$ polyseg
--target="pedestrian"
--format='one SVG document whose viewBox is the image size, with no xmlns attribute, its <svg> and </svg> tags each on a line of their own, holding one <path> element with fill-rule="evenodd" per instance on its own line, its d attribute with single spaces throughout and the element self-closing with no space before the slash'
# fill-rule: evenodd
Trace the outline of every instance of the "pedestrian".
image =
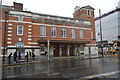
<svg viewBox="0 0 120 80">
<path fill-rule="evenodd" d="M 32 56 L 33 60 L 35 60 L 35 55 L 33 51 Z"/>
<path fill-rule="evenodd" d="M 10 65 L 11 61 L 12 53 L 10 53 L 8 57 L 8 62 Z"/>
<path fill-rule="evenodd" d="M 13 55 L 14 59 L 14 62 L 17 62 L 17 52 L 15 51 Z"/>
<path fill-rule="evenodd" d="M 19 63 L 21 59 L 21 52 L 19 52 L 18 57 Z"/>
<path fill-rule="evenodd" d="M 25 57 L 27 59 L 26 61 L 28 64 L 28 59 L 29 55 L 28 57 L 28 52 L 25 53 L 27 53 Z"/>
<path fill-rule="evenodd" d="M 32 56 L 31 52 L 29 51 L 30 58 Z"/>
<path fill-rule="evenodd" d="M 32 54 L 29 50 L 30 61 L 31 60 Z"/>
<path fill-rule="evenodd" d="M 45 51 L 45 55 L 47 55 L 47 51 Z"/>
</svg>

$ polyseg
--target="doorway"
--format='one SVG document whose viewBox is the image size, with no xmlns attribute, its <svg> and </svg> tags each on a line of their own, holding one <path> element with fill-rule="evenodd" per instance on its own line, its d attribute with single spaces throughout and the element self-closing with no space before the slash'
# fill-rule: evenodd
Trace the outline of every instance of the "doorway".
<svg viewBox="0 0 120 80">
<path fill-rule="evenodd" d="M 62 56 L 67 56 L 67 45 L 61 45 L 62 51 Z"/>
<path fill-rule="evenodd" d="M 54 57 L 59 57 L 60 56 L 59 53 L 60 53 L 59 49 L 59 45 L 54 45 L 53 47 Z"/>
<path fill-rule="evenodd" d="M 75 51 L 74 47 L 75 49 L 74 45 L 69 45 L 69 48 L 70 56 L 74 56 L 74 49 Z"/>
</svg>

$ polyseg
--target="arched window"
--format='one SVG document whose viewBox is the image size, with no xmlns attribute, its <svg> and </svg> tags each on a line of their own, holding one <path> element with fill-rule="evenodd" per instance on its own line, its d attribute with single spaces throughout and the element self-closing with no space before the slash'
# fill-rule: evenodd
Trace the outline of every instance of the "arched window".
<svg viewBox="0 0 120 80">
<path fill-rule="evenodd" d="M 16 45 L 16 47 L 20 47 L 18 48 L 23 47 L 24 47 L 24 43 L 22 42 L 17 42 Z"/>
<path fill-rule="evenodd" d="M 23 35 L 23 26 L 22 25 L 18 25 L 17 28 L 17 35 Z"/>
</svg>

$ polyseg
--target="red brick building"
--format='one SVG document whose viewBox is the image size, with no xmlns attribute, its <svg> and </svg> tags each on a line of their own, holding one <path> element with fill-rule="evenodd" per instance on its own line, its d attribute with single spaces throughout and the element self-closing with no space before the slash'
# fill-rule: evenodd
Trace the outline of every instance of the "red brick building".
<svg viewBox="0 0 120 80">
<path fill-rule="evenodd" d="M 3 5 L 2 8 L 2 19 L 1 17 L 2 27 L 0 31 L 3 33 L 1 34 L 0 35 L 2 38 L 2 39 L 0 43 L 2 45 L 1 49 L 3 54 L 7 55 L 12 52 L 13 54 L 15 51 L 20 52 L 24 56 L 28 51 L 33 52 L 37 55 L 40 55 L 45 53 L 45 51 L 48 52 L 48 49 L 49 47 L 50 55 L 51 56 L 57 57 L 62 56 L 76 56 L 77 54 L 76 52 L 78 51 L 83 54 L 96 54 L 96 41 L 95 32 L 94 13 L 94 8 L 88 5 L 88 6 L 81 7 L 81 8 L 77 6 L 75 9 L 73 16 L 73 18 L 57 16 L 53 15 L 44 14 L 36 13 L 29 11 L 23 11 L 23 4 L 19 3 L 14 3 L 14 6 L 7 6 Z M 6 52 L 4 52 L 4 47 L 6 47 Z M 49 41 L 49 45 L 48 43 Z"/>
</svg>

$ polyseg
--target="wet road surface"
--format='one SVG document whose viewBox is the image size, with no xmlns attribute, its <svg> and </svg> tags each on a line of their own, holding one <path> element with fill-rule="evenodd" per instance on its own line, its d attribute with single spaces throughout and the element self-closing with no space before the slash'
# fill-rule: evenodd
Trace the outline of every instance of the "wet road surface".
<svg viewBox="0 0 120 80">
<path fill-rule="evenodd" d="M 52 62 L 46 63 L 48 62 L 44 63 L 40 63 L 26 64 L 10 66 L 3 66 L 3 78 L 15 78 L 13 77 L 20 78 L 69 78 L 75 80 L 85 78 L 97 77 L 102 78 L 118 78 L 119 69 L 118 62 L 118 57 L 113 56 L 113 57 L 102 58 L 92 59 L 81 60 L 79 59 L 60 60 Z"/>
</svg>

